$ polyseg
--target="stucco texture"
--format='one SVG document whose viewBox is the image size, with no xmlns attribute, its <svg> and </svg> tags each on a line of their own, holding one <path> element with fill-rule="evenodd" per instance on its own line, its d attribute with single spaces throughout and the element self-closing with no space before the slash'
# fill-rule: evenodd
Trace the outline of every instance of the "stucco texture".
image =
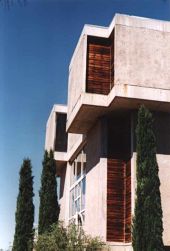
<svg viewBox="0 0 170 251">
<path fill-rule="evenodd" d="M 123 84 L 156 88 L 165 89 L 170 89 L 170 32 L 156 30 L 140 27 L 135 27 L 135 21 L 134 26 L 130 27 L 123 25 L 116 25 L 115 28 L 115 84 Z"/>
</svg>

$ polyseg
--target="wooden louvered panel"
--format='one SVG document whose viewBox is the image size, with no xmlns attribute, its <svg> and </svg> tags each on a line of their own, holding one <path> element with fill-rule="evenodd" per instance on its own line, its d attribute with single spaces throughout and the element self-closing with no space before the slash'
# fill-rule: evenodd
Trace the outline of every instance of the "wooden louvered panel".
<svg viewBox="0 0 170 251">
<path fill-rule="evenodd" d="M 128 161 L 126 165 L 126 213 L 125 230 L 125 241 L 127 242 L 131 242 L 131 168 L 130 161 Z"/>
<path fill-rule="evenodd" d="M 130 161 L 127 165 L 123 160 L 108 159 L 107 192 L 107 241 L 124 242 L 129 242 L 131 239 L 129 224 L 131 224 L 131 176 Z"/>
<path fill-rule="evenodd" d="M 119 160 L 108 159 L 108 171 L 107 192 L 107 241 L 114 241 L 123 242 L 124 240 L 124 188 L 124 171 L 125 167 L 123 162 Z"/>
<path fill-rule="evenodd" d="M 103 94 L 107 95 L 110 91 L 110 45 L 108 45 L 108 39 L 95 39 L 88 42 L 87 64 L 87 76 L 86 87 L 86 91 L 90 93 Z"/>
</svg>

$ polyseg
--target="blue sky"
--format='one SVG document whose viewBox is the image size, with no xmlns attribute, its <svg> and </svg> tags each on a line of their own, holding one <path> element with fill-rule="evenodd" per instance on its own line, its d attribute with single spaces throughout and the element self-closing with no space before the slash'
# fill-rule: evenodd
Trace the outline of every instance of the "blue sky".
<svg viewBox="0 0 170 251">
<path fill-rule="evenodd" d="M 43 154 L 46 122 L 52 107 L 54 103 L 67 103 L 67 91 L 68 69 L 69 63 L 83 26 L 85 23 L 108 26 L 116 12 L 153 18 L 166 20 L 170 20 L 170 0 L 61 0 L 27 0 L 28 2 L 24 8 L 16 4 L 8 10 L 0 6 L 0 119 L 0 224 L 0 248 L 7 248 L 9 244 L 13 239 L 15 224 L 15 218 L 16 200 L 18 192 L 18 186 L 19 170 L 24 157 L 31 157 L 33 167 L 35 199 L 34 200 L 36 209 L 35 220 L 37 224 L 38 210 L 38 191 L 40 186 L 41 164 Z"/>
</svg>

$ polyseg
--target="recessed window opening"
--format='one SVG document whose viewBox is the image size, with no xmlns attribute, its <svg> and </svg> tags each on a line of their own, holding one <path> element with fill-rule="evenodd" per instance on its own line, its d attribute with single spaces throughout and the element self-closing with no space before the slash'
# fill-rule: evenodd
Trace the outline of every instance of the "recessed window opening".
<svg viewBox="0 0 170 251">
<path fill-rule="evenodd" d="M 86 183 L 86 156 L 85 149 L 83 149 L 72 163 L 71 167 L 71 171 L 70 184 L 71 184 L 70 189 L 70 207 L 69 212 L 70 222 L 74 220 L 76 221 L 74 222 L 81 225 L 84 223 L 85 217 L 85 203 Z"/>
</svg>

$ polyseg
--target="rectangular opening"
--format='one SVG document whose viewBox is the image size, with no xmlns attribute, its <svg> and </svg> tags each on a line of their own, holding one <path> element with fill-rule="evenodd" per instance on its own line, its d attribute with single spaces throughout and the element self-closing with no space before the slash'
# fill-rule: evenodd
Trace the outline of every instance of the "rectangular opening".
<svg viewBox="0 0 170 251">
<path fill-rule="evenodd" d="M 66 120 L 67 116 L 66 114 L 58 113 L 57 112 L 56 119 L 56 130 L 55 147 L 55 151 L 62 152 L 66 152 L 67 150 L 67 140 L 68 134 L 66 132 Z"/>
<path fill-rule="evenodd" d="M 80 224 L 81 225 L 85 224 L 84 223 L 85 217 L 85 204 L 86 184 L 86 170 L 85 166 L 86 162 L 86 147 L 84 147 L 79 153 L 72 163 L 71 166 L 70 180 L 71 180 L 70 187 L 70 191 L 69 198 L 70 196 L 69 214 L 69 221 L 72 222 L 72 220 L 76 219 L 75 217 L 79 217 L 77 219 Z"/>
<path fill-rule="evenodd" d="M 65 183 L 66 169 L 66 164 L 63 165 L 59 168 L 55 169 L 57 170 L 56 174 L 57 182 L 57 191 L 58 199 L 61 199 L 63 196 Z"/>
</svg>

